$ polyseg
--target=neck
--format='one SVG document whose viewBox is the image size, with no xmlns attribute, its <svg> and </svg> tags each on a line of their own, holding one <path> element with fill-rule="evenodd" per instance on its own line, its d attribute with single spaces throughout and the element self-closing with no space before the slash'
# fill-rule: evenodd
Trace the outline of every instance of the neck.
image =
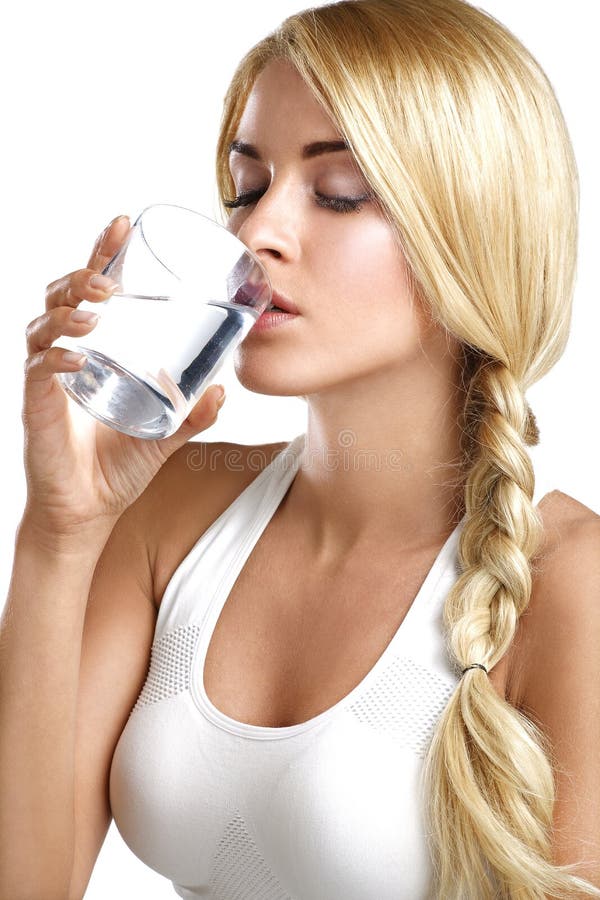
<svg viewBox="0 0 600 900">
<path fill-rule="evenodd" d="M 395 377 L 387 373 L 356 380 L 307 397 L 308 411 L 306 442 L 297 474 L 285 502 L 294 521 L 302 521 L 309 533 L 315 560 L 333 560 L 344 557 L 349 551 L 385 546 L 415 548 L 437 542 L 452 531 L 464 513 L 460 442 L 460 419 L 464 398 L 457 387 L 459 373 L 451 359 L 445 372 L 422 366 L 412 377 L 405 372 Z"/>
</svg>

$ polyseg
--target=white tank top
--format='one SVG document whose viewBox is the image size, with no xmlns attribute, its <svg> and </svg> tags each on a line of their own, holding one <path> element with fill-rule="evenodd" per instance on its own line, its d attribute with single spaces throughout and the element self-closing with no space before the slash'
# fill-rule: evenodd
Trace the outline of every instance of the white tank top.
<svg viewBox="0 0 600 900">
<path fill-rule="evenodd" d="M 115 749 L 110 776 L 110 801 L 115 824 L 128 846 L 143 862 L 172 881 L 176 894 L 187 900 L 200 897 L 212 900 L 427 900 L 432 872 L 423 816 L 422 763 L 433 729 L 461 674 L 449 661 L 443 638 L 441 618 L 445 599 L 459 574 L 456 551 L 463 519 L 444 543 L 397 632 L 372 669 L 348 695 L 326 711 L 302 723 L 286 727 L 266 727 L 238 722 L 215 708 L 203 689 L 203 668 L 208 645 L 223 606 L 248 556 L 294 480 L 305 440 L 304 433 L 289 443 L 202 535 L 172 575 L 160 605 L 147 678 Z"/>
</svg>

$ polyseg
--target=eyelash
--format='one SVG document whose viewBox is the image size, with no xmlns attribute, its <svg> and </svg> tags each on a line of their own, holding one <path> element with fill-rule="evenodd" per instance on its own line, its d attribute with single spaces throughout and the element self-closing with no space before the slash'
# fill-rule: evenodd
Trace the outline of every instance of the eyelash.
<svg viewBox="0 0 600 900">
<path fill-rule="evenodd" d="M 316 192 L 319 206 L 341 213 L 345 213 L 359 211 L 362 207 L 362 203 L 370 198 L 369 195 L 357 198 L 337 197 L 328 197 Z M 260 198 L 265 191 L 260 190 L 254 190 L 241 193 L 232 200 L 227 200 L 223 201 L 225 207 L 233 209 L 250 205 Z"/>
</svg>

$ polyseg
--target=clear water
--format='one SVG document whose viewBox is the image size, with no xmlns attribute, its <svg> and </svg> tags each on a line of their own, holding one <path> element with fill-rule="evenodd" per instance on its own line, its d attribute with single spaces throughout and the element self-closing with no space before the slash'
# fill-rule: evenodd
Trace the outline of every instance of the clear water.
<svg viewBox="0 0 600 900">
<path fill-rule="evenodd" d="M 139 438 L 159 439 L 174 433 L 205 389 L 215 381 L 215 376 L 230 351 L 242 341 L 260 315 L 251 307 L 229 302 L 204 302 L 157 297 L 146 298 L 117 294 L 100 304 L 81 301 L 79 308 L 97 312 L 101 318 L 89 335 L 79 338 L 61 336 L 55 343 L 59 346 L 87 354 L 87 360 L 78 371 L 61 373 L 57 376 L 66 392 L 98 419 L 122 432 Z"/>
</svg>

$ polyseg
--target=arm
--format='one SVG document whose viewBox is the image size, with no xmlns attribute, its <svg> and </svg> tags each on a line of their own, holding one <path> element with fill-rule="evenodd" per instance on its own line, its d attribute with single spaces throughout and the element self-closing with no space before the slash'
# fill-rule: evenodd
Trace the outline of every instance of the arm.
<svg viewBox="0 0 600 900">
<path fill-rule="evenodd" d="M 59 897 L 71 872 L 73 839 L 73 757 L 76 701 L 81 642 L 85 605 L 94 569 L 103 546 L 104 535 L 89 535 L 87 541 L 53 547 L 42 541 L 23 518 L 17 533 L 11 583 L 0 626 L 0 896 L 3 900 L 41 897 L 42 885 L 46 885 L 47 898 Z"/>
<path fill-rule="evenodd" d="M 14 564 L 9 594 L 0 626 L 0 900 L 61 900 L 82 895 L 111 818 L 104 786 L 112 750 L 146 664 L 155 618 L 149 577 L 144 567 L 148 559 L 135 527 L 139 513 L 139 502 L 122 514 L 111 534 L 91 533 L 74 542 L 53 547 L 30 528 L 24 516 L 16 537 Z M 76 875 L 75 894 L 68 894 L 73 871 Z M 118 643 L 127 645 L 127 653 L 115 651 Z"/>
<path fill-rule="evenodd" d="M 559 546 L 546 561 L 543 571 L 536 581 L 530 606 L 527 644 L 524 648 L 526 663 L 522 704 L 523 709 L 549 737 L 554 753 L 556 796 L 553 823 L 553 863 L 560 864 L 583 863 L 578 874 L 600 887 L 600 517 L 589 511 L 586 515 L 575 517 L 559 527 Z"/>
</svg>

